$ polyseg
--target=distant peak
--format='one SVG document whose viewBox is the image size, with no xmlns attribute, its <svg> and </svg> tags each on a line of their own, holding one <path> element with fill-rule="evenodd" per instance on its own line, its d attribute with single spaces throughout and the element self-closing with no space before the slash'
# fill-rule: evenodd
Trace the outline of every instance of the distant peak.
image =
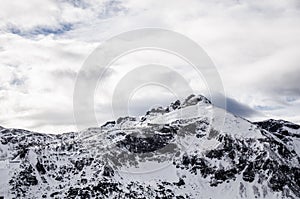
<svg viewBox="0 0 300 199">
<path fill-rule="evenodd" d="M 294 124 L 294 123 L 281 119 L 269 119 L 265 120 L 258 123 L 272 123 L 287 124 Z"/>
<path fill-rule="evenodd" d="M 276 120 L 277 119 L 269 119 L 259 122 L 255 122 L 255 124 L 257 124 L 263 128 L 272 132 L 275 132 L 283 128 L 284 126 L 293 129 L 300 129 L 300 125 L 295 124 L 291 122 L 280 119 Z"/>
</svg>

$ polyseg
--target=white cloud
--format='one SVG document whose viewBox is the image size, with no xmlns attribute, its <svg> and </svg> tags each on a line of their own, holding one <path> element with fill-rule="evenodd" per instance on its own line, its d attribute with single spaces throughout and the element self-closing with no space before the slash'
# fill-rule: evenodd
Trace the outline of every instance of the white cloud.
<svg viewBox="0 0 300 199">
<path fill-rule="evenodd" d="M 299 63 L 300 41 L 300 3 L 296 0 L 278 0 L 274 1 L 246 0 L 205 1 L 201 0 L 181 1 L 177 0 L 169 1 L 138 1 L 128 0 L 120 1 L 104 0 L 96 1 L 88 0 L 84 1 L 60 0 L 32 0 L 24 2 L 13 0 L 1 3 L 0 14 L 0 99 L 1 103 L 0 112 L 0 125 L 11 127 L 29 128 L 40 131 L 61 131 L 75 130 L 72 120 L 72 96 L 76 74 L 86 58 L 96 46 L 105 40 L 121 32 L 143 27 L 160 27 L 174 30 L 187 36 L 200 44 L 214 61 L 220 73 L 228 96 L 261 112 L 268 117 L 288 119 L 299 123 L 300 119 L 299 115 L 298 102 L 300 95 L 298 82 L 300 71 Z M 166 63 L 173 66 L 179 71 L 196 87 L 201 80 L 196 80 L 193 72 L 174 58 L 156 52 L 132 56 L 118 63 L 123 66 L 130 66 L 151 61 L 157 63 Z M 121 70 L 116 67 L 114 74 L 106 83 L 108 89 L 104 93 L 108 96 L 118 81 L 130 68 L 126 70 Z M 101 105 L 101 110 L 105 110 L 110 97 L 98 99 L 97 103 Z M 103 120 L 109 118 L 98 112 L 99 118 Z M 137 110 L 143 110 L 139 97 Z M 287 101 L 288 97 L 298 99 L 293 101 Z M 257 107 L 259 107 L 273 107 L 269 110 Z M 144 109 L 151 105 L 145 102 Z"/>
<path fill-rule="evenodd" d="M 49 26 L 54 26 L 58 25 L 57 23 L 57 19 L 59 16 L 59 9 L 55 1 L 48 0 L 40 1 L 39 0 L 23 1 L 22 2 L 15 0 L 7 1 L 1 3 L 0 15 L 1 27 L 10 26 L 15 26 L 19 28 L 21 27 L 25 29 L 31 28 L 35 26 L 39 26 L 47 24 Z"/>
<path fill-rule="evenodd" d="M 51 35 L 37 40 L 32 40 L 21 37 L 17 35 L 9 34 L 4 34 L 0 36 L 0 40 L 3 45 L 3 50 L 0 54 L 0 74 L 1 84 L 0 95 L 2 105 L 0 108 L 1 115 L 0 119 L 3 126 L 24 128 L 27 128 L 44 131 L 43 125 L 36 125 L 40 122 L 33 116 L 38 114 L 41 120 L 48 117 L 48 126 L 59 124 L 58 130 L 60 128 L 62 132 L 65 127 L 61 127 L 63 122 L 58 115 L 66 115 L 65 112 L 69 113 L 64 121 L 67 121 L 64 126 L 68 125 L 70 120 L 73 120 L 72 107 L 73 88 L 77 72 L 87 55 L 94 49 L 95 45 L 83 42 L 78 42 L 74 40 L 58 39 L 54 39 Z M 56 110 L 57 117 L 49 117 L 50 113 Z M 66 128 L 65 130 L 74 130 L 74 126 Z M 61 121 L 60 124 L 57 120 Z"/>
</svg>

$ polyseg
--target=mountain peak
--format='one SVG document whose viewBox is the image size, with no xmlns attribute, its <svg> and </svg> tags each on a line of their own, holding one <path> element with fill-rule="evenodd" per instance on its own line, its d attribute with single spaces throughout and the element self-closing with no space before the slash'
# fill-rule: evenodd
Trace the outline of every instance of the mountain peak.
<svg viewBox="0 0 300 199">
<path fill-rule="evenodd" d="M 202 102 L 202 103 L 211 104 L 211 101 L 204 96 L 199 94 L 199 95 L 192 94 L 186 98 L 182 104 L 183 107 L 194 105 L 195 105 Z"/>
<path fill-rule="evenodd" d="M 171 103 L 168 107 L 164 108 L 161 107 L 155 108 L 149 111 L 158 112 L 169 112 L 173 110 L 180 109 L 188 106 L 192 106 L 201 103 L 211 104 L 211 101 L 209 100 L 204 96 L 199 94 L 200 95 L 191 94 L 181 102 L 180 100 L 177 100 Z"/>
</svg>

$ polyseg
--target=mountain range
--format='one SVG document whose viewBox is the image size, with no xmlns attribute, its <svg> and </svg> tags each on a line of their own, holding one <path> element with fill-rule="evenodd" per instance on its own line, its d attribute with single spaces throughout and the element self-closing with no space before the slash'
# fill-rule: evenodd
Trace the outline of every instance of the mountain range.
<svg viewBox="0 0 300 199">
<path fill-rule="evenodd" d="M 177 199 L 191 198 L 195 199 L 274 198 L 300 198 L 300 126 L 287 121 L 270 119 L 260 122 L 252 122 L 228 112 L 215 106 L 205 97 L 201 95 L 192 95 L 181 101 L 177 100 L 166 107 L 151 108 L 143 117 L 122 117 L 114 121 L 110 121 L 99 127 L 93 127 L 77 132 L 72 132 L 61 134 L 44 134 L 25 130 L 0 127 L 0 198 L 131 198 L 146 199 L 150 198 Z"/>
</svg>

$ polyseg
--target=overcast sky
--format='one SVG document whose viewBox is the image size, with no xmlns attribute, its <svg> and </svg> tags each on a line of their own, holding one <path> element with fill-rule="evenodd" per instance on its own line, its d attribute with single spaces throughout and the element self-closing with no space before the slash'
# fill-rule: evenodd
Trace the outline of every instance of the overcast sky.
<svg viewBox="0 0 300 199">
<path fill-rule="evenodd" d="M 93 50 L 104 41 L 122 32 L 145 27 L 157 27 L 172 30 L 182 34 L 197 42 L 212 59 L 222 79 L 227 99 L 227 110 L 251 120 L 259 120 L 269 118 L 280 118 L 300 124 L 300 0 L 191 0 L 187 1 L 179 0 L 152 1 L 148 0 L 139 1 L 129 0 L 120 1 L 108 0 L 95 1 L 89 0 L 30 0 L 26 1 L 10 0 L 1 2 L 0 15 L 0 126 L 29 129 L 41 132 L 59 133 L 76 130 L 73 114 L 73 92 L 77 73 Z M 151 63 L 157 63 L 173 67 L 201 92 L 203 81 L 194 76 L 188 65 L 177 58 L 164 52 L 145 51 L 131 54 L 118 60 L 107 74 L 103 82 L 105 89 L 95 92 L 95 109 L 99 124 L 110 119 L 110 97 L 120 79 L 136 66 Z M 129 112 L 133 115 L 141 114 L 151 107 L 158 105 L 165 105 L 177 98 L 160 86 L 144 87 L 133 93 Z"/>
</svg>

